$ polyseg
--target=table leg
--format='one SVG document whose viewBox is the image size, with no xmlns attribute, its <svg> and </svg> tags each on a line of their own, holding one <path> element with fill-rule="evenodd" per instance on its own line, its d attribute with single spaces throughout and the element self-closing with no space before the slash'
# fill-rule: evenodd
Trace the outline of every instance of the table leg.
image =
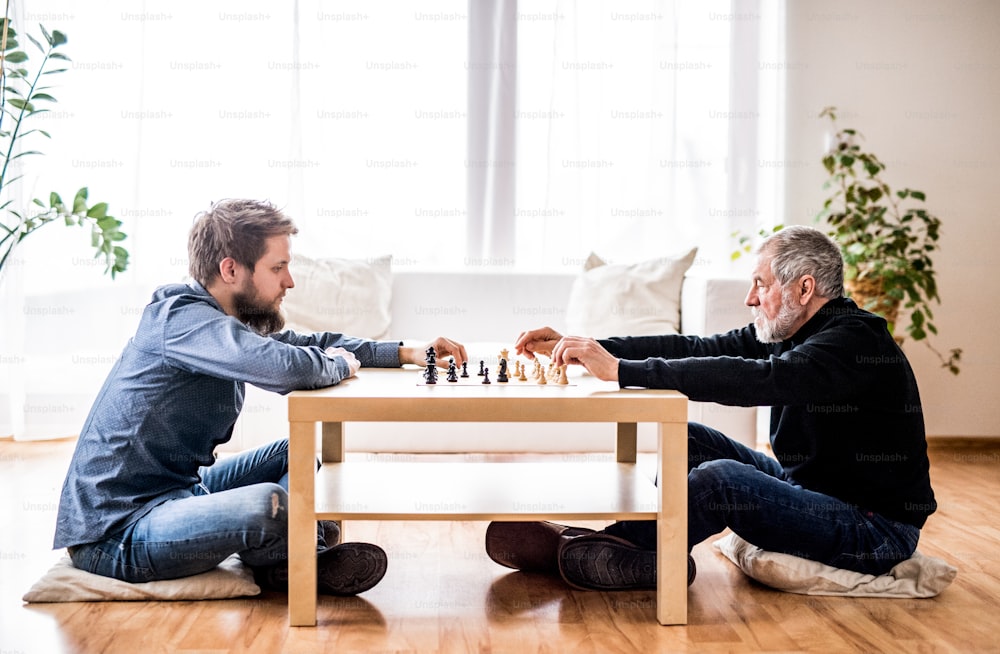
<svg viewBox="0 0 1000 654">
<path fill-rule="evenodd" d="M 687 425 L 683 423 L 660 423 L 658 429 L 658 464 L 659 504 L 657 524 L 657 620 L 664 625 L 687 624 L 687 530 L 688 485 L 687 480 Z"/>
<path fill-rule="evenodd" d="M 637 459 L 637 423 L 617 423 L 616 445 L 615 449 L 616 461 L 622 463 L 636 463 Z"/>
<path fill-rule="evenodd" d="M 291 626 L 316 626 L 317 597 L 315 491 L 315 459 L 316 453 L 315 422 L 291 422 L 289 445 L 289 483 L 288 556 L 289 571 L 288 586 L 289 618 Z"/>
<path fill-rule="evenodd" d="M 343 462 L 345 450 L 344 443 L 344 425 L 340 422 L 323 422 L 321 425 L 321 453 L 323 462 Z"/>
</svg>

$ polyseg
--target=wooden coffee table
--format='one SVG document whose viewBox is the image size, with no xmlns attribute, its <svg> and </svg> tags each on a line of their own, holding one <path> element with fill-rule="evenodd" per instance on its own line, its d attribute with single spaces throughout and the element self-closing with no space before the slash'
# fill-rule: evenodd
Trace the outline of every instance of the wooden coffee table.
<svg viewBox="0 0 1000 654">
<path fill-rule="evenodd" d="M 617 384 L 586 376 L 573 378 L 571 385 L 508 383 L 457 385 L 445 383 L 443 373 L 437 385 L 422 385 L 420 369 L 405 367 L 401 369 L 362 369 L 356 377 L 322 390 L 292 392 L 287 399 L 290 425 L 289 536 L 289 617 L 292 626 L 315 626 L 317 602 L 315 545 L 317 520 L 399 520 L 526 521 L 549 520 L 565 523 L 588 520 L 652 519 L 657 521 L 657 619 L 662 625 L 687 623 L 687 399 L 676 391 L 619 389 Z M 345 422 L 616 422 L 615 462 L 563 461 L 557 463 L 411 462 L 344 462 Z M 657 486 L 636 468 L 637 423 L 658 424 Z M 318 422 L 323 467 L 316 473 Z M 538 437 L 546 438 L 542 425 Z"/>
</svg>

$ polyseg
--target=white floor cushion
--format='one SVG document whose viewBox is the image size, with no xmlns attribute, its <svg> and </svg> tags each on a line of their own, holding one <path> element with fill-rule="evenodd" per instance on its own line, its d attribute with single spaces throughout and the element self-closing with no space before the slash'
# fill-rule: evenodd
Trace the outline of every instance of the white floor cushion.
<svg viewBox="0 0 1000 654">
<path fill-rule="evenodd" d="M 733 532 L 714 542 L 714 546 L 750 577 L 772 588 L 789 592 L 812 595 L 856 596 L 899 598 L 924 598 L 936 596 L 953 581 L 957 574 L 957 568 L 940 559 L 915 552 L 911 558 L 898 564 L 887 573 L 879 576 L 835 568 L 818 562 L 786 554 L 766 551 L 746 541 Z"/>
<path fill-rule="evenodd" d="M 254 581 L 252 572 L 237 556 L 231 556 L 210 571 L 184 578 L 133 584 L 83 571 L 74 567 L 68 555 L 64 555 L 22 598 L 24 602 L 65 602 L 130 600 L 137 601 L 218 599 L 257 595 L 262 591 Z"/>
</svg>

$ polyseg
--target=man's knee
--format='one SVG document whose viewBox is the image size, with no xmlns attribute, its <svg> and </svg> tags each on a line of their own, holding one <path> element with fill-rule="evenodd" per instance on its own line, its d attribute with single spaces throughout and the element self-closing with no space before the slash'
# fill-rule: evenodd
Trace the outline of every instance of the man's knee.
<svg viewBox="0 0 1000 654">
<path fill-rule="evenodd" d="M 249 513 L 248 518 L 254 521 L 261 530 L 268 531 L 276 529 L 281 531 L 287 528 L 288 505 L 288 492 L 277 483 L 260 483 L 250 487 L 251 497 L 248 498 Z"/>
<path fill-rule="evenodd" d="M 689 493 L 696 494 L 708 492 L 718 493 L 735 486 L 744 486 L 746 475 L 760 473 L 751 466 L 732 459 L 717 459 L 704 462 L 689 471 L 688 477 L 689 487 Z"/>
</svg>

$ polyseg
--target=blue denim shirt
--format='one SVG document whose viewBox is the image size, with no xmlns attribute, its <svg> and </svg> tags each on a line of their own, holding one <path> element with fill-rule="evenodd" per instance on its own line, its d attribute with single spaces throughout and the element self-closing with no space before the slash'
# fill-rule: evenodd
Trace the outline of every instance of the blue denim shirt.
<svg viewBox="0 0 1000 654">
<path fill-rule="evenodd" d="M 364 367 L 399 367 L 398 342 L 378 342 L 329 332 L 305 335 L 287 331 L 263 337 L 223 311 L 215 299 L 197 282 L 159 287 L 144 312 L 135 336 L 127 344 L 100 391 L 81 432 L 61 493 L 54 544 L 55 549 L 101 540 L 117 532 L 162 502 L 187 495 L 199 480 L 198 467 L 212 465 L 216 446 L 229 440 L 243 405 L 245 382 L 280 394 L 338 384 L 349 372 L 346 360 L 325 354 L 326 347 L 342 347 L 354 353 Z"/>
</svg>

